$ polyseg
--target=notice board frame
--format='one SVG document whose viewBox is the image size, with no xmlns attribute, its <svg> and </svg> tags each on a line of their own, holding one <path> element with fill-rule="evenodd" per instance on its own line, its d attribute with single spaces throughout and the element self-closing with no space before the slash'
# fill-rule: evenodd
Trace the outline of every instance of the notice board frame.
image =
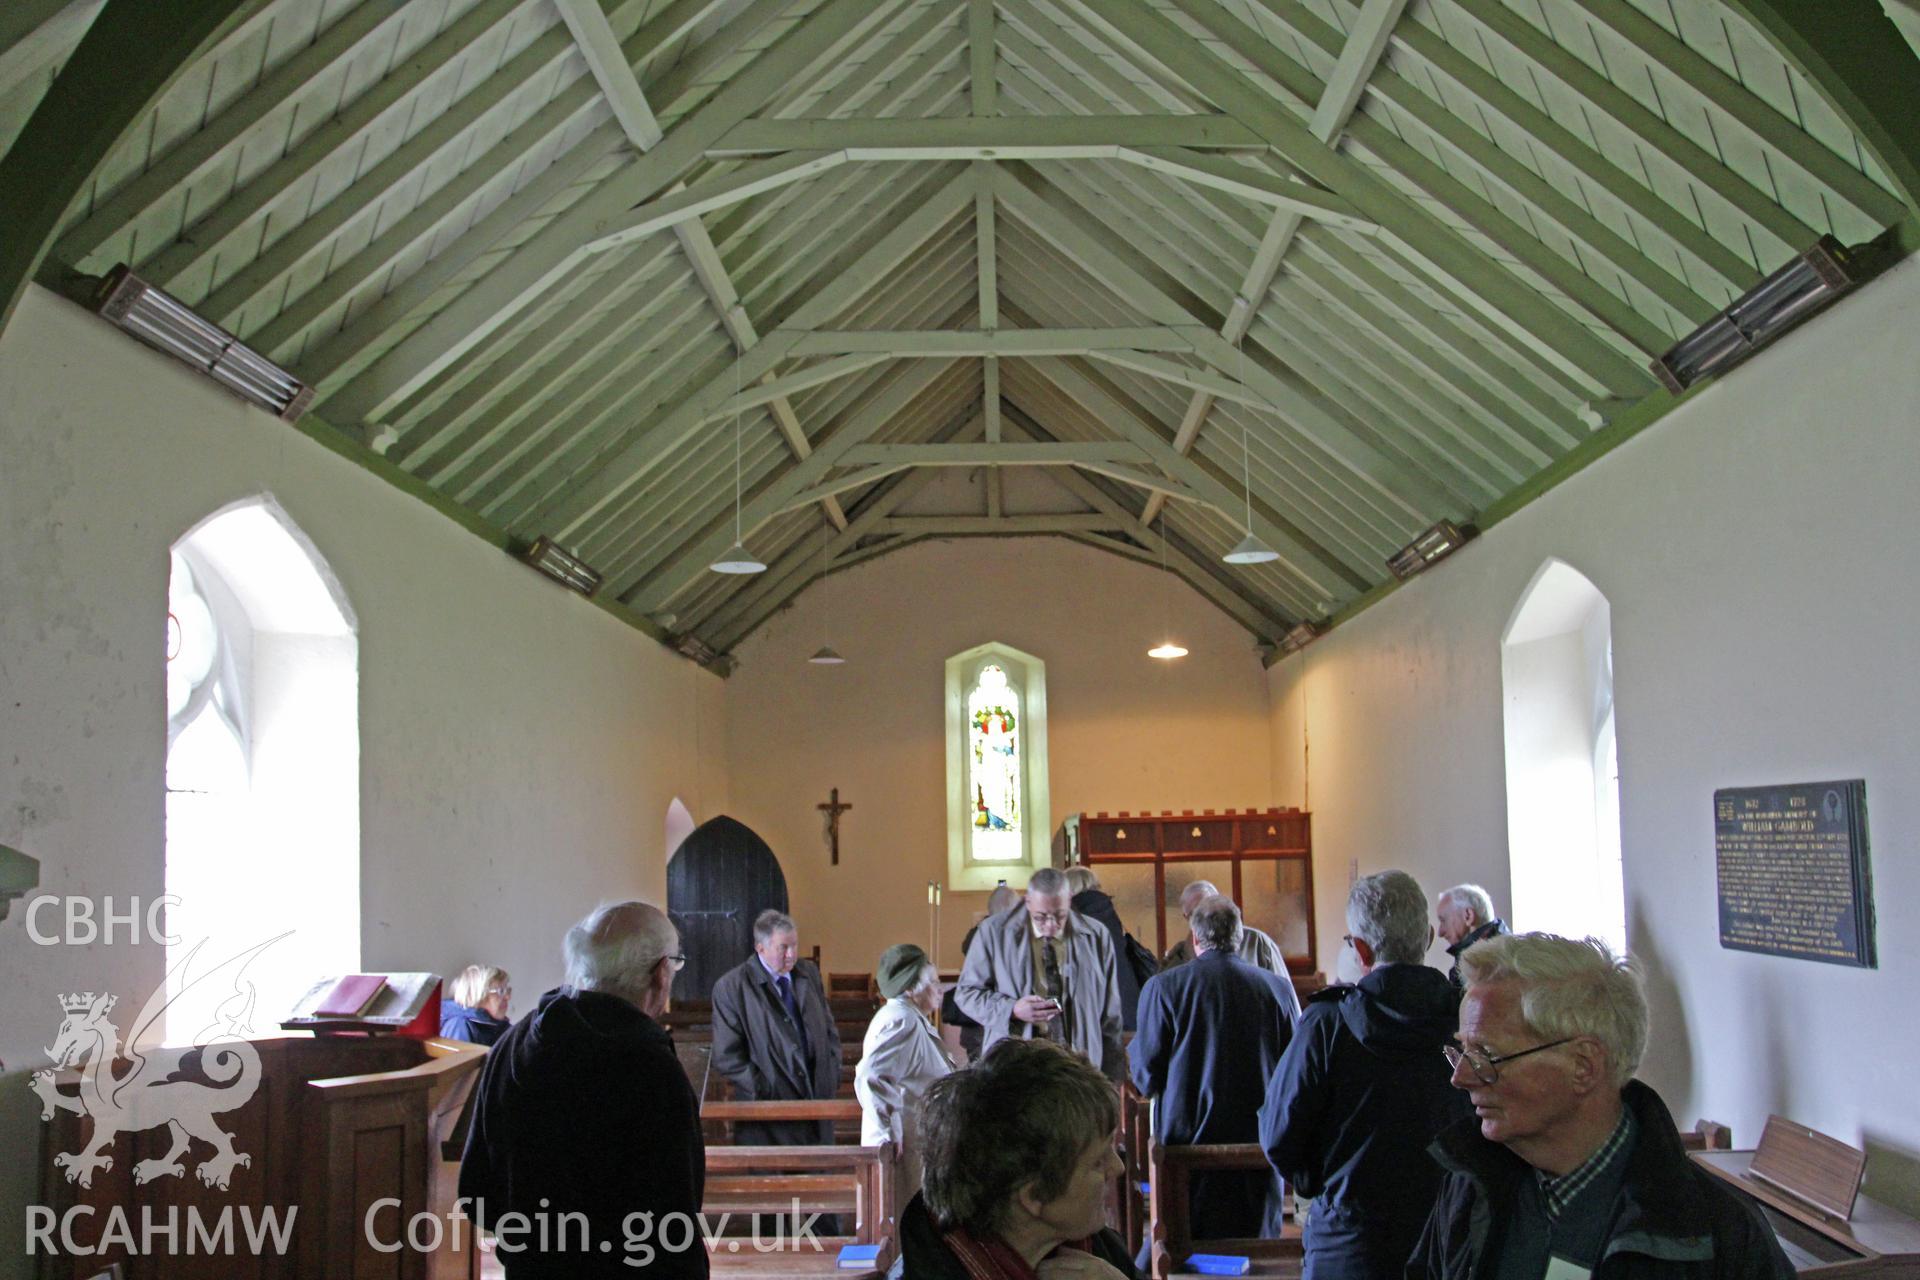
<svg viewBox="0 0 1920 1280">
<path fill-rule="evenodd" d="M 1873 901 L 1865 779 L 1720 788 L 1714 792 L 1716 890 L 1721 948 L 1862 968 L 1877 968 L 1876 921 Z M 1836 837 L 1844 838 L 1848 903 L 1814 945 L 1798 945 L 1786 938 L 1765 939 L 1754 935 L 1777 922 L 1783 931 L 1790 926 L 1780 918 L 1797 910 L 1791 899 L 1807 900 L 1806 841 L 1831 841 Z M 1773 884 L 1754 885 L 1751 870 L 1756 865 L 1773 872 Z M 1744 883 L 1728 884 L 1729 869 L 1739 864 L 1747 871 Z M 1770 903 L 1755 896 L 1770 889 L 1776 894 Z"/>
</svg>

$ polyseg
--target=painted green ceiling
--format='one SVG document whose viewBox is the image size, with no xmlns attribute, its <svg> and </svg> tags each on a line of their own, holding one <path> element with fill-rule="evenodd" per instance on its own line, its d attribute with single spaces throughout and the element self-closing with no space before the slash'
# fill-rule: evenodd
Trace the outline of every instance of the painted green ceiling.
<svg viewBox="0 0 1920 1280">
<path fill-rule="evenodd" d="M 51 285 L 124 262 L 319 388 L 306 429 L 507 547 L 552 534 L 606 576 L 600 600 L 651 633 L 718 661 L 818 576 L 927 537 L 1051 535 L 1170 566 L 1262 642 L 1367 602 L 1390 584 L 1385 558 L 1437 519 L 1492 521 L 1667 407 L 1646 363 L 1822 234 L 1861 243 L 1910 218 L 1916 145 L 1888 123 L 1880 73 L 1919 75 L 1920 14 L 1908 0 L 1829 0 L 1818 20 L 1855 27 L 1836 41 L 1787 0 L 449 0 L 281 0 L 242 5 L 169 83 L 155 82 L 59 221 L 38 276 Z M 0 26 L 0 147 L 40 155 L 30 120 L 95 24 L 122 21 L 132 0 L 17 0 Z M 705 567 L 734 540 L 737 482 L 747 543 L 772 569 L 737 579 Z M 1256 567 L 1221 563 L 1249 521 L 1282 558 Z"/>
</svg>

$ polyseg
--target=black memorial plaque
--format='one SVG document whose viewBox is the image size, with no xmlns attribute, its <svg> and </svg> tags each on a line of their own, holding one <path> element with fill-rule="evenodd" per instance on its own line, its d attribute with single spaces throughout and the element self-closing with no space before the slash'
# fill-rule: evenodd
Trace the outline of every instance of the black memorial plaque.
<svg viewBox="0 0 1920 1280">
<path fill-rule="evenodd" d="M 1720 941 L 1725 948 L 1864 967 L 1877 967 L 1864 780 L 1720 789 L 1714 794 Z"/>
</svg>

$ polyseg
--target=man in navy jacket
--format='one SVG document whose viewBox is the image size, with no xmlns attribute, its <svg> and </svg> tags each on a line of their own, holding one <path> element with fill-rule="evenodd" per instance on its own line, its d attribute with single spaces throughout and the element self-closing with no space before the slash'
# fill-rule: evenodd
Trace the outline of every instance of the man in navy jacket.
<svg viewBox="0 0 1920 1280">
<path fill-rule="evenodd" d="M 1157 1099 L 1154 1138 L 1165 1144 L 1222 1144 L 1254 1141 L 1267 1078 L 1274 1072 L 1293 1034 L 1300 1007 L 1291 982 L 1237 957 L 1243 927 L 1239 908 L 1225 896 L 1205 898 L 1189 919 L 1195 961 L 1151 977 L 1141 990 L 1137 1033 L 1129 1051 L 1132 1080 L 1142 1095 Z M 1194 1176 L 1189 1219 L 1196 1239 L 1277 1236 L 1280 1226 L 1280 1188 L 1271 1174 L 1230 1172 Z"/>
<path fill-rule="evenodd" d="M 1457 999 L 1446 975 L 1422 963 L 1434 933 L 1427 919 L 1427 900 L 1419 885 L 1405 872 L 1389 871 L 1357 880 L 1347 906 L 1348 939 L 1366 972 L 1359 985 L 1328 988 L 1312 996 L 1293 1041 L 1273 1077 L 1260 1118 L 1259 1138 L 1274 1168 L 1292 1184 L 1297 1197 L 1314 1201 L 1306 1214 L 1304 1280 L 1400 1279 L 1438 1193 L 1442 1171 L 1425 1152 L 1437 1132 L 1466 1112 L 1441 1050 L 1452 1042 L 1458 1015 Z"/>
</svg>

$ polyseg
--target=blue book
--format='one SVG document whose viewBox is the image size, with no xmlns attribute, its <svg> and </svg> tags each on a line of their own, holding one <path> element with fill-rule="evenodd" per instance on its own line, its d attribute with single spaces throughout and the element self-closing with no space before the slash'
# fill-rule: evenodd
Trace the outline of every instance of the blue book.
<svg viewBox="0 0 1920 1280">
<path fill-rule="evenodd" d="M 876 1267 L 881 1246 L 877 1244 L 850 1244 L 842 1247 L 838 1255 L 837 1266 L 842 1269 L 870 1269 Z"/>
<path fill-rule="evenodd" d="M 1186 1268 L 1195 1273 L 1210 1276 L 1244 1276 L 1250 1269 L 1250 1258 L 1239 1255 L 1223 1255 L 1196 1253 L 1186 1259 Z"/>
</svg>

